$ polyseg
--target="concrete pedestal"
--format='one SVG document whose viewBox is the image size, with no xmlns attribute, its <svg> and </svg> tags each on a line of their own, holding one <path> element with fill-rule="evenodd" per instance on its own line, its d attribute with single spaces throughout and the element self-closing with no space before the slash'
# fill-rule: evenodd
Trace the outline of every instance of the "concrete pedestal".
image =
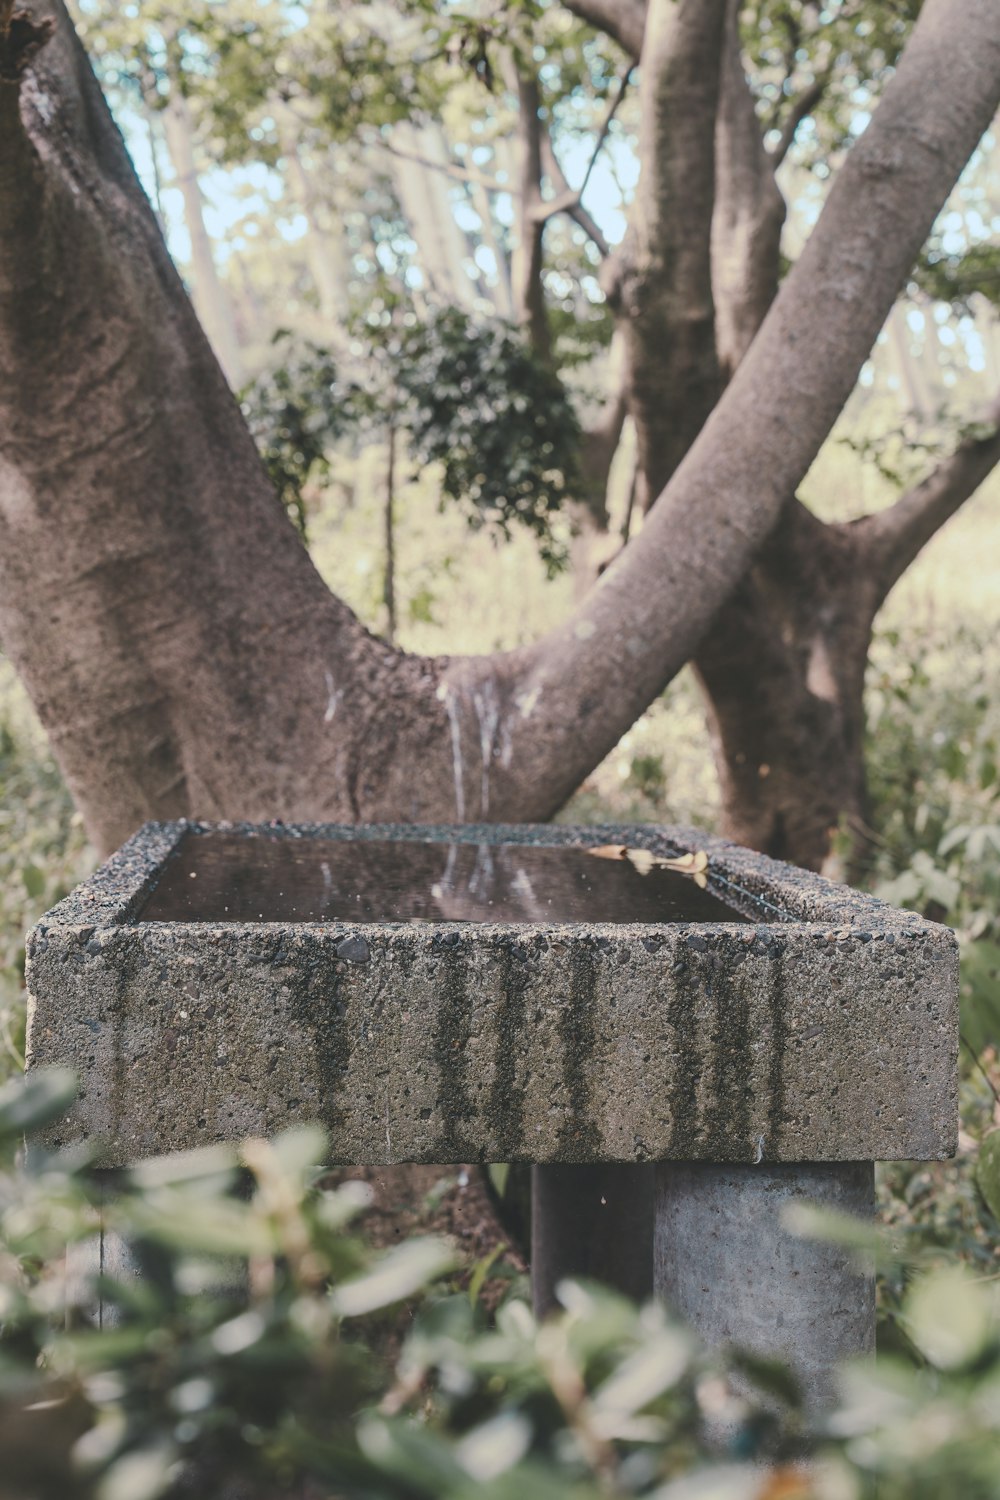
<svg viewBox="0 0 1000 1500">
<path fill-rule="evenodd" d="M 875 1323 L 874 1266 L 859 1266 L 856 1256 L 836 1244 L 797 1237 L 783 1226 L 783 1211 L 790 1203 L 805 1201 L 860 1217 L 871 1217 L 874 1210 L 874 1166 L 870 1162 L 733 1165 L 673 1162 L 657 1167 L 654 1278 L 656 1293 L 710 1345 L 732 1344 L 784 1359 L 799 1377 L 809 1406 L 814 1410 L 830 1402 L 834 1367 L 841 1360 L 873 1352 Z"/>
<path fill-rule="evenodd" d="M 79 1100 L 41 1138 L 49 1150 L 86 1142 L 95 1162 L 115 1170 L 157 1154 L 272 1133 L 298 1122 L 322 1122 L 332 1163 L 534 1162 L 534 1303 L 544 1314 L 564 1276 L 594 1277 L 641 1299 L 653 1289 L 652 1162 L 658 1187 L 654 1288 L 710 1342 L 732 1341 L 791 1360 L 815 1408 L 825 1401 L 834 1362 L 873 1347 L 873 1277 L 836 1246 L 794 1239 L 781 1225 L 781 1206 L 797 1196 L 864 1215 L 872 1211 L 872 1161 L 947 1158 L 957 1143 L 958 955 L 955 933 L 915 915 L 693 830 L 664 828 L 255 826 L 151 823 L 37 925 L 28 938 L 29 1064 L 71 1066 L 80 1078 Z M 704 889 L 676 872 L 685 854 L 704 871 Z"/>
</svg>

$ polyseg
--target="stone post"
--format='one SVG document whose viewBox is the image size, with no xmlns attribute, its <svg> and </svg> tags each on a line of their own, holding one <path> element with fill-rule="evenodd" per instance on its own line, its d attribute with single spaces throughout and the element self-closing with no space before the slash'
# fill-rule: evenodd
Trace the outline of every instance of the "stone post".
<svg viewBox="0 0 1000 1500">
<path fill-rule="evenodd" d="M 799 1237 L 785 1228 L 783 1210 L 792 1203 L 804 1202 L 869 1219 L 874 1212 L 874 1167 L 870 1162 L 721 1165 L 699 1162 L 670 1162 L 657 1167 L 654 1273 L 656 1293 L 711 1346 L 732 1344 L 785 1360 L 797 1375 L 809 1410 L 822 1409 L 833 1398 L 833 1374 L 838 1361 L 874 1352 L 875 1312 L 874 1265 L 859 1265 L 857 1255 L 838 1244 Z"/>
</svg>

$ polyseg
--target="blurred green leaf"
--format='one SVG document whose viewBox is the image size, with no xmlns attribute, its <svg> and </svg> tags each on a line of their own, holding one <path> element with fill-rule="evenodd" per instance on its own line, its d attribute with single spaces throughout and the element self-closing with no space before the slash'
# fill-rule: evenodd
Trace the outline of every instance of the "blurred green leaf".
<svg viewBox="0 0 1000 1500">
<path fill-rule="evenodd" d="M 442 1240 L 428 1238 L 411 1240 L 393 1248 L 377 1259 L 369 1270 L 360 1276 L 348 1279 L 335 1288 L 331 1294 L 335 1310 L 340 1316 L 349 1318 L 369 1313 L 410 1297 L 422 1290 L 433 1280 L 455 1266 L 455 1254 Z"/>
<path fill-rule="evenodd" d="M 993 1130 L 981 1143 L 976 1170 L 976 1181 L 985 1203 L 996 1220 L 1000 1223 L 1000 1130 Z"/>
<path fill-rule="evenodd" d="M 913 1341 L 929 1361 L 940 1369 L 948 1370 L 970 1365 L 979 1355 L 996 1331 L 994 1302 L 988 1291 L 958 1265 L 941 1268 L 920 1278 L 909 1293 L 904 1308 L 904 1323 Z"/>
<path fill-rule="evenodd" d="M 29 1071 L 23 1078 L 15 1078 L 0 1087 L 0 1138 L 8 1139 L 38 1130 L 67 1112 L 75 1102 L 78 1090 L 77 1080 L 71 1070 L 63 1068 L 47 1068 Z"/>
</svg>

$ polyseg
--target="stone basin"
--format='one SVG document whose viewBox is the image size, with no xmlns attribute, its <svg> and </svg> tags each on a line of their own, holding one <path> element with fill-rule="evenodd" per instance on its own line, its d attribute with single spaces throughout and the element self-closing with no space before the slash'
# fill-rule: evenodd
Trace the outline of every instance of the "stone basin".
<svg viewBox="0 0 1000 1500">
<path fill-rule="evenodd" d="M 951 931 L 853 891 L 690 830 L 665 828 L 232 826 L 179 823 L 148 825 L 36 927 L 28 940 L 29 1065 L 60 1063 L 76 1069 L 82 1089 L 74 1112 L 50 1130 L 50 1145 L 89 1140 L 109 1167 L 167 1150 L 276 1131 L 297 1120 L 322 1120 L 336 1161 L 348 1163 L 511 1161 L 558 1163 L 685 1161 L 741 1163 L 936 1158 L 953 1153 L 957 1126 L 957 946 Z M 704 890 L 688 875 L 586 852 L 615 844 L 669 858 L 700 850 L 709 857 Z"/>
</svg>

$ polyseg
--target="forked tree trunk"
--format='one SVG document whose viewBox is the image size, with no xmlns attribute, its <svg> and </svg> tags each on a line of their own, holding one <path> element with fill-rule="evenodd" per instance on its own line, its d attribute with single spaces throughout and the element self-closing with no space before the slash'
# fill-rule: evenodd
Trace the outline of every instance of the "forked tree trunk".
<svg viewBox="0 0 1000 1500">
<path fill-rule="evenodd" d="M 633 541 L 568 620 L 532 647 L 486 658 L 418 660 L 375 640 L 324 586 L 276 498 L 188 301 L 60 1 L 40 0 L 33 13 L 52 22 L 53 40 L 40 52 L 44 29 L 0 0 L 0 622 L 5 647 L 26 682 L 96 843 L 109 848 L 149 817 L 180 816 L 428 821 L 548 818 L 693 653 L 771 532 L 837 416 L 931 222 L 991 117 L 1000 93 L 1000 14 L 988 0 L 929 0 L 870 128 L 848 154 L 817 227 L 720 401 Z M 642 281 L 646 251 L 663 264 L 652 227 L 668 228 L 685 179 L 702 166 L 699 141 L 688 132 L 686 154 L 654 129 L 644 171 L 677 178 L 660 189 L 632 273 Z M 707 255 L 711 228 L 700 195 L 697 240 Z M 703 287 L 705 278 L 685 251 L 685 270 Z M 687 67 L 678 74 L 693 89 L 699 74 Z"/>
</svg>

